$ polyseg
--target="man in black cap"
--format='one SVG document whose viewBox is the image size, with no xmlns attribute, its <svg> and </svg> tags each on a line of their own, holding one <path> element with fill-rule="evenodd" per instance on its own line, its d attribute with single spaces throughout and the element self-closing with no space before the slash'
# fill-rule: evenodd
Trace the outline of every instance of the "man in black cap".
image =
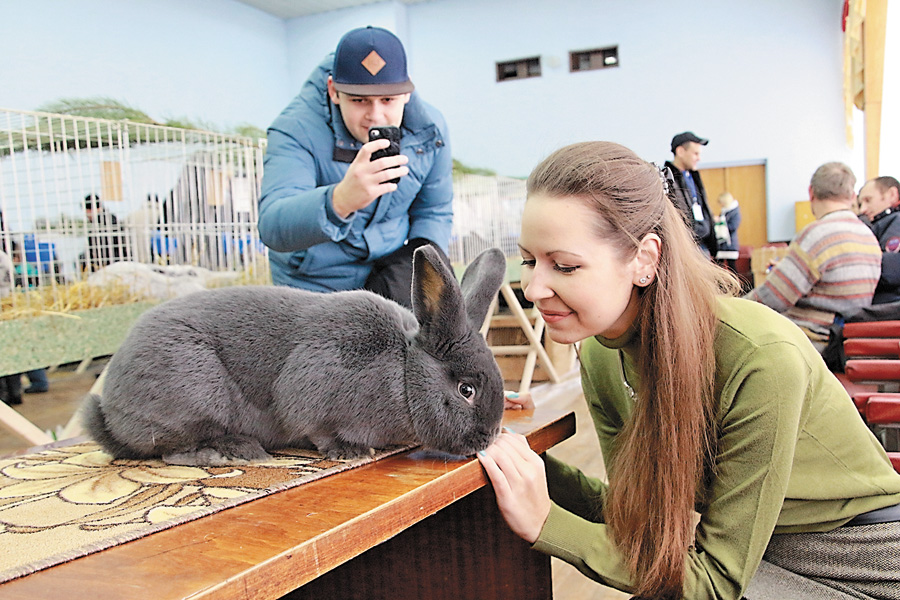
<svg viewBox="0 0 900 600">
<path fill-rule="evenodd" d="M 685 216 L 686 221 L 693 230 L 697 243 L 707 256 L 714 257 L 719 249 L 714 227 L 714 222 L 707 202 L 705 189 L 696 167 L 700 160 L 701 147 L 708 144 L 708 140 L 700 137 L 689 131 L 675 135 L 671 142 L 671 150 L 674 156 L 672 160 L 665 163 L 666 168 L 670 171 L 675 184 L 669 191 L 671 200 Z"/>
<path fill-rule="evenodd" d="M 452 221 L 452 164 L 446 124 L 438 111 L 420 99 L 408 75 L 406 56 L 402 43 L 394 34 L 382 28 L 367 27 L 352 30 L 341 38 L 335 53 L 325 58 L 302 87 L 301 92 L 270 126 L 260 202 L 259 228 L 261 240 L 270 248 L 269 258 L 274 283 L 322 292 L 366 288 L 409 306 L 413 250 L 427 243 L 447 252 Z M 371 160 L 372 153 L 389 145 L 385 139 L 369 142 L 369 127 L 393 125 L 401 128 L 400 155 Z"/>
</svg>

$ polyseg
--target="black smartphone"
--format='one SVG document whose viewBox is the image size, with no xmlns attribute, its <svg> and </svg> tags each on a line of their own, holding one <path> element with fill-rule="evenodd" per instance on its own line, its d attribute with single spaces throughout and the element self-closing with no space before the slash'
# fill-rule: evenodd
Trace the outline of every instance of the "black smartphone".
<svg viewBox="0 0 900 600">
<path fill-rule="evenodd" d="M 388 139 L 390 143 L 389 147 L 375 151 L 371 156 L 371 160 L 375 160 L 383 157 L 400 155 L 400 146 L 401 132 L 399 128 L 395 126 L 374 126 L 369 128 L 368 133 L 369 141 L 373 141 L 381 139 Z M 398 184 L 401 178 L 396 178 L 388 181 L 391 183 Z"/>
</svg>

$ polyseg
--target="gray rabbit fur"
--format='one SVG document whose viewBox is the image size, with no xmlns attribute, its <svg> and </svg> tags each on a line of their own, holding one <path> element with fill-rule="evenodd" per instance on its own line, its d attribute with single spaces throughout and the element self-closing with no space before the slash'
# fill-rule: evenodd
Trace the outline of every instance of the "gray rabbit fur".
<svg viewBox="0 0 900 600">
<path fill-rule="evenodd" d="M 503 381 L 498 367 L 479 330 L 505 275 L 505 258 L 497 248 L 484 251 L 467 269 L 460 285 L 434 249 L 427 246 L 415 250 L 411 311 L 372 292 L 359 290 L 323 294 L 282 287 L 248 286 L 205 291 L 165 302 L 142 315 L 108 365 L 101 396 L 89 395 L 82 416 L 90 435 L 117 458 L 162 457 L 168 464 L 223 465 L 269 459 L 268 451 L 286 447 L 314 447 L 330 458 L 359 457 L 376 448 L 399 444 L 424 444 L 427 448 L 458 455 L 469 455 L 487 447 L 499 433 L 504 401 Z"/>
</svg>

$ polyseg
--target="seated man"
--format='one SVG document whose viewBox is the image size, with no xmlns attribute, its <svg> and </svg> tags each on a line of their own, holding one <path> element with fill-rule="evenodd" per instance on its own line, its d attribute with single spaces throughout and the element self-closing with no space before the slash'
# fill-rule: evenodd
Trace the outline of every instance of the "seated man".
<svg viewBox="0 0 900 600">
<path fill-rule="evenodd" d="M 872 303 L 879 304 L 900 301 L 900 208 L 900 183 L 895 177 L 883 176 L 868 181 L 862 188 L 859 195 L 861 217 L 868 224 L 879 241 L 882 252 L 881 274 Z"/>
<path fill-rule="evenodd" d="M 831 326 L 837 313 L 845 314 L 870 305 L 881 270 L 881 252 L 877 240 L 870 229 L 850 210 L 854 199 L 855 178 L 848 166 L 833 161 L 820 166 L 812 177 L 809 190 L 811 208 L 816 220 L 801 230 L 791 243 L 786 256 L 774 266 L 763 283 L 748 293 L 746 297 L 764 304 L 788 317 L 804 330 L 820 352 L 825 348 Z"/>
</svg>

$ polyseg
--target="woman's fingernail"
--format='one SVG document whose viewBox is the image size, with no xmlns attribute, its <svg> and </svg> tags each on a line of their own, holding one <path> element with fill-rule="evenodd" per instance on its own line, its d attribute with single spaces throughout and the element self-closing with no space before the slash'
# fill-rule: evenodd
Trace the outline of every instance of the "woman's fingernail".
<svg viewBox="0 0 900 600">
<path fill-rule="evenodd" d="M 486 454 L 484 450 L 479 450 L 477 454 L 484 457 Z"/>
<path fill-rule="evenodd" d="M 516 392 L 506 392 L 506 397 L 509 398 L 517 399 L 519 396 L 520 395 Z"/>
<path fill-rule="evenodd" d="M 503 427 L 503 431 L 509 433 L 514 433 L 511 429 L 507 427 Z"/>
</svg>

